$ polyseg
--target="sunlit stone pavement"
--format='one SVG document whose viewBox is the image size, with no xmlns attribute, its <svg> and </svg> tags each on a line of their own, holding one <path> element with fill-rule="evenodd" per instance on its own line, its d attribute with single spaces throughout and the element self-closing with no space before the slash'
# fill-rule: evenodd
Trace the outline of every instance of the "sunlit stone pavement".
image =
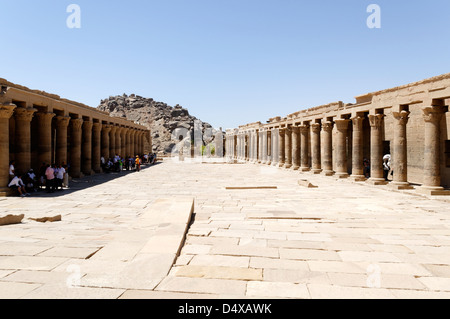
<svg viewBox="0 0 450 319">
<path fill-rule="evenodd" d="M 166 160 L 139 173 L 93 176 L 72 183 L 71 189 L 55 194 L 40 193 L 28 198 L 0 198 L 0 208 L 3 214 L 26 214 L 22 224 L 0 227 L 0 298 L 318 298 L 450 298 L 450 221 L 449 200 L 444 197 L 429 198 L 411 191 L 392 191 L 386 186 L 374 186 L 318 175 L 253 164 L 204 164 Z M 171 269 L 173 259 L 165 257 L 165 245 L 169 252 L 173 247 L 170 241 L 159 243 L 162 252 L 148 252 L 148 242 L 154 240 L 159 228 L 168 225 L 143 222 L 145 212 L 161 199 L 169 199 L 175 203 L 191 198 L 196 202 L 193 218 L 180 253 Z M 42 224 L 28 218 L 53 216 L 62 214 L 62 221 Z M 299 185 L 299 179 L 306 179 L 319 188 L 309 188 Z M 252 187 L 256 189 L 227 189 L 227 187 Z M 171 231 L 181 231 L 182 227 L 169 227 Z"/>
</svg>

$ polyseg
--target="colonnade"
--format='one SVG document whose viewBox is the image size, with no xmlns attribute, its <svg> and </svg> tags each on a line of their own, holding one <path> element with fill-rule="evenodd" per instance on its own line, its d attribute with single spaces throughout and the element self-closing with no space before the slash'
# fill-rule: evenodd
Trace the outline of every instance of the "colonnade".
<svg viewBox="0 0 450 319">
<path fill-rule="evenodd" d="M 53 96 L 38 96 L 22 90 L 14 89 L 10 93 L 10 97 L 4 93 L 0 98 L 0 193 L 4 195 L 9 181 L 9 163 L 14 159 L 16 173 L 26 173 L 32 167 L 36 172 L 43 163 L 47 164 L 68 165 L 69 169 L 69 175 L 74 178 L 101 172 L 101 157 L 108 159 L 113 157 L 117 154 L 125 157 L 144 153 L 144 146 L 151 142 L 149 132 L 147 128 L 136 123 L 113 117 L 89 107 L 82 107 L 77 103 L 54 101 Z M 15 98 L 19 94 L 31 99 L 41 99 L 35 104 L 25 99 L 21 101 Z M 48 105 L 43 105 L 42 100 L 48 100 Z"/>
<path fill-rule="evenodd" d="M 350 178 L 356 181 L 365 181 L 374 185 L 384 185 L 388 183 L 385 179 L 383 166 L 384 136 L 386 113 L 391 117 L 390 121 L 394 123 L 393 128 L 393 143 L 390 144 L 394 174 L 390 187 L 403 190 L 413 188 L 408 181 L 407 131 L 410 114 L 408 105 L 400 105 L 391 112 L 382 109 L 368 110 L 346 114 L 338 114 L 321 118 L 303 118 L 288 117 L 276 122 L 271 122 L 267 124 L 253 123 L 235 130 L 227 131 L 227 148 L 234 150 L 229 157 L 239 160 L 275 166 L 293 170 L 343 178 Z M 441 195 L 448 194 L 441 185 L 440 163 L 440 123 L 447 109 L 441 106 L 421 106 L 424 139 L 423 184 L 418 191 L 433 195 Z M 364 173 L 364 139 L 370 140 L 369 152 L 370 168 L 370 178 L 367 179 Z M 364 129 L 363 123 L 368 123 L 370 129 Z"/>
</svg>

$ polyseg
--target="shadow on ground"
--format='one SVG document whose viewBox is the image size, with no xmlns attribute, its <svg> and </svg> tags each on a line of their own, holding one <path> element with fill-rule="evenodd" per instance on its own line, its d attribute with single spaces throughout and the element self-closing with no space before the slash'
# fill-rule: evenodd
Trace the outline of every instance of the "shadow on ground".
<svg viewBox="0 0 450 319">
<path fill-rule="evenodd" d="M 73 179 L 69 184 L 69 188 L 65 188 L 62 190 L 58 190 L 53 193 L 49 193 L 44 189 L 34 193 L 31 193 L 31 197 L 49 198 L 56 197 L 64 196 L 78 191 L 97 186 L 115 179 L 123 177 L 134 174 L 141 174 L 133 170 L 134 171 L 128 171 L 124 170 L 122 173 L 114 172 L 97 174 L 90 176 L 86 176 L 82 178 L 77 179 Z M 141 167 L 141 171 L 145 171 L 157 165 L 163 164 L 159 162 L 152 165 L 144 165 Z"/>
</svg>

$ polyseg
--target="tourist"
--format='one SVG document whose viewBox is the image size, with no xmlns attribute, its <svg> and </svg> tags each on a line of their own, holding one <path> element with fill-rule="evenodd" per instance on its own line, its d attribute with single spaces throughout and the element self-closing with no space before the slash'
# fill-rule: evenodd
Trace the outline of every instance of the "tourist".
<svg viewBox="0 0 450 319">
<path fill-rule="evenodd" d="M 10 163 L 9 168 L 9 180 L 11 181 L 15 176 L 15 162 L 13 159 Z"/>
<path fill-rule="evenodd" d="M 363 163 L 364 171 L 364 175 L 366 178 L 370 178 L 370 161 L 368 159 L 364 159 Z"/>
<path fill-rule="evenodd" d="M 22 197 L 29 196 L 31 195 L 26 191 L 25 185 L 23 182 L 22 178 L 18 176 L 14 176 L 14 177 L 10 183 L 9 183 L 8 187 L 12 189 L 12 190 L 16 190 L 20 193 L 18 194 Z"/>
<path fill-rule="evenodd" d="M 46 180 L 45 173 L 48 166 L 46 163 L 42 163 L 39 170 L 39 185 L 42 189 L 45 186 L 46 182 Z"/>
<path fill-rule="evenodd" d="M 123 160 L 121 157 L 118 161 L 119 168 L 119 172 L 120 174 L 123 170 Z"/>
<path fill-rule="evenodd" d="M 104 171 L 105 170 L 105 166 L 106 162 L 104 156 L 101 156 L 101 167 Z"/>
<path fill-rule="evenodd" d="M 140 156 L 136 156 L 135 164 L 136 168 L 136 171 L 139 172 L 140 172 L 141 162 L 140 158 L 138 157 Z"/>
<path fill-rule="evenodd" d="M 54 183 L 55 185 L 55 174 L 54 165 L 53 167 L 49 165 L 48 165 L 45 173 L 46 179 L 46 189 L 47 193 L 53 193 L 55 188 Z"/>
<path fill-rule="evenodd" d="M 63 190 L 63 184 L 64 176 L 66 172 L 64 168 L 61 165 L 57 168 L 56 173 L 56 183 L 55 187 L 57 191 L 60 187 L 60 190 Z"/>
<path fill-rule="evenodd" d="M 384 177 L 385 181 L 388 181 L 389 171 L 390 173 L 391 167 L 391 156 L 390 154 L 386 154 L 383 158 L 383 163 Z"/>
<path fill-rule="evenodd" d="M 69 186 L 69 178 L 68 169 L 67 165 L 64 165 L 62 166 L 64 170 L 63 183 L 63 187 L 64 187 L 68 188 Z"/>
<path fill-rule="evenodd" d="M 26 181 L 23 182 L 26 184 L 27 191 L 28 190 L 36 192 L 37 190 L 37 186 L 38 184 L 36 176 L 33 169 L 30 169 L 28 173 L 26 175 Z"/>
<path fill-rule="evenodd" d="M 129 159 L 130 163 L 130 169 L 133 170 L 135 169 L 135 160 L 131 155 Z"/>
</svg>

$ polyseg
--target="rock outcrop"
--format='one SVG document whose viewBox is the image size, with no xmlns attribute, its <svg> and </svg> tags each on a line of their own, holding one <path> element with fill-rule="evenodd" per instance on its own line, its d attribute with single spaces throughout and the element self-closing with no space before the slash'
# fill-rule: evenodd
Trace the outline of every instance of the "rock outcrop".
<svg viewBox="0 0 450 319">
<path fill-rule="evenodd" d="M 199 119 L 189 114 L 188 110 L 179 105 L 172 107 L 162 102 L 157 102 L 150 98 L 146 98 L 133 94 L 129 96 L 125 94 L 122 96 L 112 96 L 107 99 L 102 100 L 98 108 L 99 110 L 109 112 L 111 116 L 118 117 L 122 117 L 148 127 L 152 133 L 153 152 L 169 154 L 180 137 L 175 136 L 175 130 L 177 135 L 181 133 L 185 137 L 190 136 L 193 141 L 194 131 L 194 122 L 200 121 L 204 146 L 213 141 L 214 137 L 217 132 L 210 124 L 201 122 Z M 206 139 L 205 136 L 212 136 Z"/>
</svg>

